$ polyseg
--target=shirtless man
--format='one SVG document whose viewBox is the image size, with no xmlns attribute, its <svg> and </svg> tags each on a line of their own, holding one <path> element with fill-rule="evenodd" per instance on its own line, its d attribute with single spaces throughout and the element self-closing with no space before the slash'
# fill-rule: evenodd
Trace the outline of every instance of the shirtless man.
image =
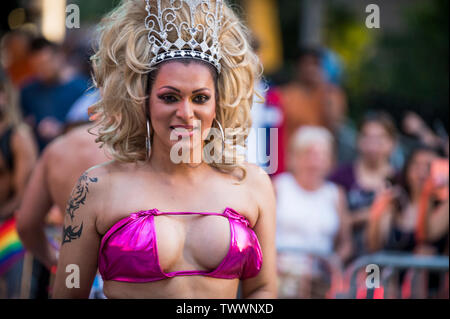
<svg viewBox="0 0 450 319">
<path fill-rule="evenodd" d="M 26 190 L 22 204 L 17 215 L 17 226 L 20 237 L 25 247 L 41 262 L 49 269 L 57 264 L 57 257 L 56 252 L 47 239 L 44 230 L 45 220 L 54 205 L 61 213 L 65 210 L 67 202 L 79 176 L 87 169 L 98 164 L 108 161 L 106 155 L 95 142 L 95 136 L 87 131 L 93 124 L 87 124 L 76 128 L 52 142 L 44 151 L 34 171 Z"/>
</svg>

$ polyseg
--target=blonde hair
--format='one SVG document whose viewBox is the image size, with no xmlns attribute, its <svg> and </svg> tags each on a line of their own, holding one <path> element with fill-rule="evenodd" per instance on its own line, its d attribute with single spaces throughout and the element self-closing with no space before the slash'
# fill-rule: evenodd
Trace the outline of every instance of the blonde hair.
<svg viewBox="0 0 450 319">
<path fill-rule="evenodd" d="M 97 142 L 100 142 L 115 159 L 124 162 L 133 162 L 145 160 L 146 156 L 145 138 L 147 133 L 146 128 L 146 103 L 150 89 L 147 82 L 149 73 L 158 70 L 158 66 L 150 68 L 149 63 L 154 56 L 148 38 L 148 34 L 144 22 L 147 14 L 144 0 L 123 0 L 119 6 L 102 19 L 98 47 L 93 57 L 94 83 L 102 89 L 102 99 L 92 107 L 91 112 L 98 114 L 98 135 Z M 243 138 L 247 139 L 252 122 L 250 113 L 254 94 L 254 85 L 262 74 L 262 65 L 250 45 L 249 31 L 225 2 L 223 23 L 219 35 L 222 58 L 221 63 L 222 69 L 217 79 L 218 98 L 216 108 L 217 119 L 224 128 L 231 129 L 227 139 Z M 243 169 L 243 180 L 247 173 L 242 162 L 242 157 L 230 156 L 233 152 L 227 142 L 221 163 L 209 164 L 229 174 L 237 168 Z M 189 16 L 184 9 L 177 12 L 176 21 L 184 20 Z M 204 13 L 198 10 L 195 20 L 205 21 Z M 222 141 L 214 140 L 206 143 L 219 143 L 216 149 L 221 149 Z M 169 34 L 168 40 L 174 42 L 173 34 Z M 155 0 L 151 0 L 149 4 L 154 5 Z"/>
</svg>

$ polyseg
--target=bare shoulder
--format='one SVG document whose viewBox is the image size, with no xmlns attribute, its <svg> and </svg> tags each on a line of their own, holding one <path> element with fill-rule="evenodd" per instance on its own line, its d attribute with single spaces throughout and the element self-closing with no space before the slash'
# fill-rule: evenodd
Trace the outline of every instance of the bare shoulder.
<svg viewBox="0 0 450 319">
<path fill-rule="evenodd" d="M 111 164 L 108 162 L 90 168 L 85 171 L 79 176 L 73 189 L 66 208 L 66 213 L 73 219 L 75 210 L 76 211 L 82 206 L 89 207 L 89 211 L 101 211 L 107 196 L 107 192 L 109 181 L 109 170 L 107 166 Z"/>
<path fill-rule="evenodd" d="M 259 217 L 262 217 L 264 215 L 271 215 L 275 213 L 275 191 L 273 186 L 272 181 L 268 174 L 260 167 L 254 164 L 249 163 L 245 163 L 244 167 L 246 168 L 247 172 L 246 184 L 248 185 L 250 191 L 253 195 L 257 202 L 259 209 Z"/>
<path fill-rule="evenodd" d="M 72 153 L 81 151 L 76 149 L 78 145 L 85 147 L 87 145 L 85 140 L 90 139 L 95 146 L 95 137 L 88 132 L 90 125 L 84 125 L 79 127 L 74 128 L 65 134 L 58 137 L 54 140 L 46 147 L 45 151 L 51 155 L 48 156 L 59 158 L 71 156 L 74 154 Z"/>
<path fill-rule="evenodd" d="M 115 160 L 110 160 L 91 167 L 86 172 L 90 174 L 96 175 L 103 178 L 109 177 L 113 177 L 114 175 L 118 175 L 118 174 L 130 172 L 134 167 L 135 165 L 132 163 L 125 163 Z"/>
<path fill-rule="evenodd" d="M 122 163 L 116 160 L 112 160 L 91 167 L 84 172 L 80 177 L 79 182 L 85 181 L 89 181 L 96 184 L 93 186 L 95 192 L 98 197 L 107 200 L 107 198 L 115 186 L 116 182 L 120 180 L 121 176 L 126 176 L 129 171 L 132 164 L 126 163 Z"/>
<path fill-rule="evenodd" d="M 68 142 L 66 134 L 58 137 L 45 147 L 41 156 L 44 161 L 49 162 L 58 162 L 60 166 L 63 162 L 64 163 L 69 153 L 68 150 L 70 148 L 70 144 Z"/>
<path fill-rule="evenodd" d="M 82 174 L 80 178 L 87 177 L 88 177 L 93 180 L 95 180 L 96 184 L 100 186 L 105 186 L 107 185 L 112 174 L 116 171 L 117 171 L 117 165 L 116 161 L 112 160 L 112 161 L 105 162 L 94 166 L 88 169 Z M 102 187 L 98 187 L 96 188 L 100 188 Z"/>
<path fill-rule="evenodd" d="M 271 192 L 273 188 L 272 180 L 266 172 L 262 168 L 255 164 L 249 163 L 245 163 L 244 166 L 247 171 L 247 182 L 249 186 L 260 192 Z"/>
</svg>

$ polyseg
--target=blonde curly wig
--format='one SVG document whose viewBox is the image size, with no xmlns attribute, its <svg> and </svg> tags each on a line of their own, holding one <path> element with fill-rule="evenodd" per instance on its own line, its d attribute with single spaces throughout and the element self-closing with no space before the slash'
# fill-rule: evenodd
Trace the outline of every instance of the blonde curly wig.
<svg viewBox="0 0 450 319">
<path fill-rule="evenodd" d="M 94 76 L 94 82 L 102 91 L 102 99 L 89 110 L 97 115 L 98 141 L 116 160 L 123 162 L 134 162 L 146 160 L 145 138 L 147 134 L 146 125 L 146 105 L 149 93 L 149 74 L 156 72 L 161 65 L 149 68 L 149 63 L 154 56 L 147 38 L 148 34 L 144 22 L 147 14 L 144 0 L 122 0 L 121 4 L 100 21 L 99 40 L 92 59 Z M 209 164 L 229 174 L 237 168 L 243 169 L 243 179 L 245 179 L 246 171 L 243 165 L 243 156 L 236 155 L 236 149 L 232 146 L 237 140 L 246 140 L 252 123 L 250 113 L 254 95 L 254 85 L 262 74 L 262 66 L 259 59 L 251 47 L 249 31 L 229 6 L 225 2 L 223 23 L 219 35 L 222 57 L 221 64 L 222 70 L 218 75 L 216 85 L 217 89 L 216 118 L 227 132 L 225 151 L 222 155 L 222 162 Z M 189 19 L 188 13 L 184 10 L 179 12 L 176 21 Z M 205 140 L 205 147 L 209 143 L 219 143 L 216 149 L 222 149 L 222 141 L 213 139 L 212 141 Z M 204 15 L 199 9 L 196 16 L 196 21 L 204 21 Z M 173 35 L 169 35 L 169 40 L 174 42 Z M 155 1 L 151 0 L 149 4 L 154 5 Z"/>
</svg>

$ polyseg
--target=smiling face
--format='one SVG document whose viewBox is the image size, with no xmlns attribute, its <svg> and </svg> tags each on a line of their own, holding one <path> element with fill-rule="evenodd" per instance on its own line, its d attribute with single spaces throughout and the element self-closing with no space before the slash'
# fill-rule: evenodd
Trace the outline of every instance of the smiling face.
<svg viewBox="0 0 450 319">
<path fill-rule="evenodd" d="M 209 132 L 216 114 L 216 88 L 213 70 L 209 67 L 199 62 L 189 60 L 188 64 L 176 61 L 172 61 L 165 63 L 161 66 L 151 87 L 149 108 L 150 112 L 150 118 L 153 129 L 153 146 L 168 149 L 172 148 L 179 141 L 190 141 L 190 149 L 196 149 L 202 146 L 203 137 Z M 178 140 L 171 140 L 172 133 L 178 136 Z M 193 134 L 201 134 L 199 138 L 194 139 Z"/>
<path fill-rule="evenodd" d="M 318 143 L 307 145 L 297 149 L 294 153 L 292 158 L 293 166 L 293 170 L 296 175 L 301 177 L 304 182 L 315 185 L 322 183 L 329 173 L 332 163 L 333 154 L 332 151 L 332 146 L 324 142 L 320 143 Z"/>
</svg>

